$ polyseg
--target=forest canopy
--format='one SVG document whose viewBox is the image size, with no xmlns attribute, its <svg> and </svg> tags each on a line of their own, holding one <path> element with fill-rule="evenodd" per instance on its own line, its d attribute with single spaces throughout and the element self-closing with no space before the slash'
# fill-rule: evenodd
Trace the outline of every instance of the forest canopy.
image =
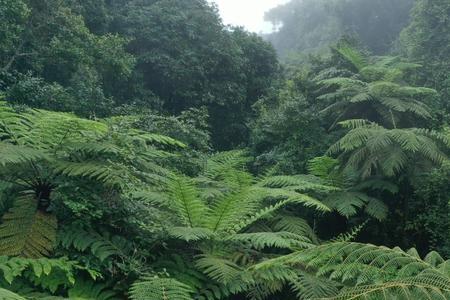
<svg viewBox="0 0 450 300">
<path fill-rule="evenodd" d="M 357 299 L 450 300 L 450 73 L 450 0 L 292 0 L 267 12 L 265 18 L 274 24 L 275 32 L 262 36 L 239 27 L 224 25 L 216 5 L 204 0 L 0 0 L 0 300 L 31 300 L 264 300 Z"/>
</svg>

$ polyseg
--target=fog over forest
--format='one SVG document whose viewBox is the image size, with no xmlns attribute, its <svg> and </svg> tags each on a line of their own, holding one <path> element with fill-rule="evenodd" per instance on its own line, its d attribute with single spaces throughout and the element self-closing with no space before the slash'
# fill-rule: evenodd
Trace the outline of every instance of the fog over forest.
<svg viewBox="0 0 450 300">
<path fill-rule="evenodd" d="M 0 300 L 432 300 L 450 299 L 450 0 L 0 0 Z"/>
</svg>

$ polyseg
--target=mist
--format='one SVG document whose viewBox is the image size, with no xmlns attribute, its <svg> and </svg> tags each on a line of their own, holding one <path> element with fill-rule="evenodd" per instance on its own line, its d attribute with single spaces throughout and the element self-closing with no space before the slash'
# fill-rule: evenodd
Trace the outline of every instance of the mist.
<svg viewBox="0 0 450 300">
<path fill-rule="evenodd" d="M 410 12 L 415 0 L 358 0 L 340 1 L 318 0 L 293 0 L 285 4 L 272 9 L 265 14 L 265 20 L 280 29 L 267 37 L 278 51 L 280 55 L 284 57 L 295 52 L 305 52 L 309 53 L 323 50 L 344 36 L 356 39 L 375 54 L 383 54 L 393 49 L 401 30 L 408 25 Z"/>
</svg>

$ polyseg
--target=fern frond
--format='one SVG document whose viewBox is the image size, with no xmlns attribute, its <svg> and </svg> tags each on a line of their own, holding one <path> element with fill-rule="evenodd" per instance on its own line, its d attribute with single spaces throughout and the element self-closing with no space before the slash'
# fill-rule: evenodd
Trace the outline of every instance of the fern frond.
<svg viewBox="0 0 450 300">
<path fill-rule="evenodd" d="M 245 155 L 245 152 L 240 150 L 236 150 L 232 151 L 221 152 L 214 155 L 209 158 L 206 164 L 205 172 L 205 176 L 212 179 L 216 179 L 231 171 L 236 171 L 244 168 L 244 167 L 249 161 L 249 157 Z"/>
<path fill-rule="evenodd" d="M 21 140 L 29 135 L 32 123 L 27 115 L 16 113 L 5 101 L 0 101 L 0 140 L 5 141 L 12 144 L 16 144 L 22 145 Z"/>
<path fill-rule="evenodd" d="M 255 233 L 244 233 L 233 235 L 230 240 L 235 241 L 239 241 L 244 243 L 248 243 L 250 247 L 259 250 L 266 248 L 296 249 L 305 249 L 313 247 L 314 245 L 308 237 L 302 236 L 289 232 L 259 232 Z"/>
<path fill-rule="evenodd" d="M 129 243 L 127 240 L 119 236 L 109 236 L 100 234 L 91 230 L 85 230 L 80 226 L 76 226 L 72 226 L 63 228 L 58 235 L 59 239 L 58 243 L 63 247 L 67 249 L 72 247 L 81 252 L 87 251 L 89 249 L 91 253 L 101 261 L 104 261 L 112 256 L 125 257 L 131 251 Z"/>
<path fill-rule="evenodd" d="M 3 217 L 3 222 L 0 226 L 0 254 L 10 256 L 20 256 L 30 258 L 37 258 L 49 255 L 53 248 L 56 238 L 57 221 L 55 216 L 41 211 L 37 209 L 37 202 L 33 195 L 22 195 L 15 200 L 14 207 L 7 213 Z"/>
<path fill-rule="evenodd" d="M 368 285 L 391 281 L 409 279 L 425 274 L 447 278 L 449 280 L 448 276 L 435 267 L 417 257 L 399 249 L 392 249 L 366 244 L 343 242 L 337 242 L 305 250 L 289 256 L 284 262 L 293 265 L 299 264 L 315 270 L 319 276 L 325 276 L 344 283 L 356 285 Z"/>
<path fill-rule="evenodd" d="M 168 278 L 146 277 L 140 281 L 133 284 L 130 290 L 130 298 L 133 300 L 146 300 L 150 299 L 155 300 L 193 300 L 192 294 L 194 293 L 191 287 L 178 281 L 174 279 Z"/>
<path fill-rule="evenodd" d="M 226 194 L 225 196 L 218 199 L 213 203 L 212 211 L 210 215 L 208 223 L 210 228 L 214 231 L 226 231 L 235 226 L 237 222 L 242 221 L 242 219 L 253 213 L 258 209 L 261 202 L 267 195 L 266 190 L 257 189 L 253 189 L 247 186 L 242 189 Z"/>
<path fill-rule="evenodd" d="M 281 214 L 279 217 L 275 218 L 272 222 L 273 229 L 276 231 L 284 231 L 288 232 L 293 233 L 299 236 L 303 236 L 309 238 L 314 244 L 318 244 L 318 238 L 315 233 L 306 220 L 295 216 Z"/>
<path fill-rule="evenodd" d="M 348 232 L 344 233 L 341 234 L 331 240 L 333 242 L 350 242 L 355 240 L 362 230 L 367 224 L 367 221 L 359 225 L 354 227 L 349 230 Z"/>
<path fill-rule="evenodd" d="M 301 192 L 311 191 L 316 192 L 327 192 L 339 190 L 336 187 L 325 184 L 320 178 L 312 176 L 304 175 L 296 175 L 294 176 L 272 176 L 264 178 L 256 184 L 263 187 L 276 188 L 287 188 Z"/>
<path fill-rule="evenodd" d="M 169 182 L 167 188 L 171 206 L 180 219 L 181 223 L 185 226 L 194 228 L 197 227 L 201 227 L 205 223 L 205 219 L 208 209 L 199 196 L 199 192 L 194 183 L 189 177 L 181 176 L 174 176 Z"/>
<path fill-rule="evenodd" d="M 158 145 L 170 146 L 180 148 L 186 148 L 185 144 L 177 140 L 167 136 L 157 134 L 149 133 L 144 131 L 133 129 L 131 129 L 127 134 L 129 139 L 133 140 L 138 142 L 141 141 L 147 144 Z"/>
<path fill-rule="evenodd" d="M 0 166 L 4 167 L 8 165 L 25 163 L 38 160 L 44 160 L 48 159 L 48 155 L 43 151 L 27 147 L 10 144 L 5 143 L 0 141 Z"/>
<path fill-rule="evenodd" d="M 115 300 L 119 299 L 114 291 L 109 286 L 102 284 L 95 283 L 94 281 L 89 281 L 77 279 L 73 287 L 68 290 L 68 299 L 87 300 Z"/>
<path fill-rule="evenodd" d="M 257 221 L 264 218 L 269 215 L 277 211 L 291 202 L 289 199 L 287 200 L 282 200 L 273 205 L 270 205 L 262 208 L 258 211 L 242 219 L 238 220 L 236 220 L 236 223 L 229 229 L 229 233 L 235 233 L 239 232 Z"/>
<path fill-rule="evenodd" d="M 0 288 L 0 300 L 25 300 L 27 299 L 17 294 L 2 288 Z"/>
<path fill-rule="evenodd" d="M 102 182 L 107 185 L 120 187 L 124 185 L 127 180 L 131 180 L 131 175 L 126 167 L 116 164 L 104 163 L 97 161 L 69 162 L 71 161 L 53 161 L 53 164 L 55 172 L 65 176 L 71 177 L 88 178 Z"/>
<path fill-rule="evenodd" d="M 84 142 L 107 132 L 107 126 L 100 122 L 79 118 L 72 114 L 68 113 L 53 112 L 42 110 L 34 110 L 24 114 L 30 118 L 32 125 L 28 134 L 21 141 L 22 143 L 38 149 L 53 149 L 61 147 L 67 142 Z"/>
<path fill-rule="evenodd" d="M 206 254 L 198 257 L 195 262 L 196 267 L 204 272 L 207 276 L 216 281 L 223 284 L 227 284 L 239 278 L 244 270 L 236 264 L 229 260 L 223 258 L 217 257 L 210 255 Z"/>
<path fill-rule="evenodd" d="M 313 274 L 303 271 L 298 271 L 297 276 L 290 278 L 289 283 L 293 292 L 296 293 L 298 299 L 302 300 L 317 299 L 323 299 L 332 296 L 337 295 L 339 290 L 336 283 L 322 278 L 319 278 Z"/>
<path fill-rule="evenodd" d="M 204 240 L 209 239 L 214 236 L 214 232 L 209 229 L 205 228 L 180 227 L 171 227 L 167 229 L 168 235 L 171 237 L 189 242 Z"/>
<path fill-rule="evenodd" d="M 421 275 L 410 279 L 394 281 L 373 285 L 363 285 L 351 288 L 345 289 L 337 296 L 322 299 L 334 300 L 361 299 L 375 299 L 386 300 L 395 299 L 412 300 L 419 299 L 442 300 L 450 299 L 450 280 L 447 278 L 434 275 Z"/>
<path fill-rule="evenodd" d="M 357 70 L 359 71 L 364 68 L 367 64 L 367 57 L 360 51 L 346 42 L 341 42 L 336 46 L 332 48 L 343 58 L 349 63 Z"/>
</svg>

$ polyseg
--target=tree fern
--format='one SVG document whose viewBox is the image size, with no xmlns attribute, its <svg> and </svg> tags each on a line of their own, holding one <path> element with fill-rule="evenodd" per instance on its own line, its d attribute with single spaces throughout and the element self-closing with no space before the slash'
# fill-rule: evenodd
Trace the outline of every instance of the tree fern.
<svg viewBox="0 0 450 300">
<path fill-rule="evenodd" d="M 434 99 L 437 95 L 436 91 L 428 88 L 407 86 L 403 78 L 409 69 L 417 69 L 417 65 L 405 63 L 394 57 L 370 58 L 346 42 L 342 42 L 332 50 L 352 73 L 342 76 L 320 77 L 316 79 L 320 87 L 318 99 L 324 101 L 327 106 L 322 113 L 334 115 L 335 120 L 331 127 L 333 128 L 338 122 L 346 119 L 363 118 L 379 123 L 388 128 L 395 128 L 410 124 L 418 118 L 431 119 L 430 109 L 426 103 L 428 99 Z"/>
<path fill-rule="evenodd" d="M 79 118 L 72 114 L 26 109 L 19 113 L 1 101 L 0 108 L 1 121 L 0 126 L 0 176 L 11 183 L 10 190 L 13 194 L 22 191 L 29 191 L 29 196 L 16 198 L 12 209 L 3 216 L 3 222 L 0 226 L 0 254 L 16 256 L 34 257 L 49 256 L 54 242 L 57 222 L 55 216 L 46 211 L 53 203 L 55 194 L 60 186 L 66 186 L 78 180 L 89 182 L 88 186 L 95 186 L 121 193 L 132 188 L 143 187 L 163 181 L 171 173 L 159 164 L 159 159 L 167 158 L 167 152 L 157 149 L 158 145 L 167 149 L 171 147 L 184 147 L 184 145 L 172 138 L 128 128 L 119 128 L 113 124 Z"/>
</svg>

